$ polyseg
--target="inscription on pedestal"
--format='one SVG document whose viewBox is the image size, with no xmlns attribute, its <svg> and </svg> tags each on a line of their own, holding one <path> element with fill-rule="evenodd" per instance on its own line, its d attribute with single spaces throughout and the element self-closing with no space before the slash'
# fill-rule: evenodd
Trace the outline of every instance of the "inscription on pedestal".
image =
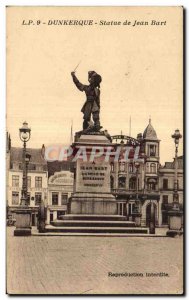
<svg viewBox="0 0 189 300">
<path fill-rule="evenodd" d="M 84 162 L 78 161 L 77 164 L 76 185 L 76 192 L 93 192 L 100 193 L 98 192 L 105 193 L 110 193 L 110 167 L 108 163 L 94 163 Z"/>
</svg>

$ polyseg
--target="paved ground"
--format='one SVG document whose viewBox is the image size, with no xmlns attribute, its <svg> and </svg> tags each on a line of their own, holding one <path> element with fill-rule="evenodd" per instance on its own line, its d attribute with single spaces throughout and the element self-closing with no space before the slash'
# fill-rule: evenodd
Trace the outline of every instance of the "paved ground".
<svg viewBox="0 0 189 300">
<path fill-rule="evenodd" d="M 129 294 L 152 293 L 182 293 L 182 261 L 183 241 L 182 237 L 176 239 L 161 237 L 78 237 L 59 236 L 49 237 L 44 236 L 16 237 L 13 236 L 13 228 L 7 228 L 7 292 L 10 294 L 71 294 Z M 115 273 L 142 273 L 143 276 L 128 276 L 120 277 L 108 276 L 108 272 Z M 168 274 L 168 276 L 156 277 L 146 277 L 146 272 L 163 272 Z"/>
</svg>

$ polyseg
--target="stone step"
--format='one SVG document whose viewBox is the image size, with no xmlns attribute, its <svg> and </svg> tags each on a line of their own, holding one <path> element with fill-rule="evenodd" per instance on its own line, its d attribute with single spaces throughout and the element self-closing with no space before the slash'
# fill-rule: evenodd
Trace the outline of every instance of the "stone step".
<svg viewBox="0 0 189 300">
<path fill-rule="evenodd" d="M 45 230 L 45 232 L 52 232 L 50 233 L 57 232 L 62 232 L 73 233 L 118 233 L 137 234 L 147 234 L 148 232 L 149 231 L 145 228 L 136 227 L 128 228 L 130 227 L 125 228 L 121 227 L 57 227 L 49 225 L 46 225 Z"/>
<path fill-rule="evenodd" d="M 110 221 L 127 221 L 127 218 L 125 216 L 115 215 L 99 215 L 81 214 L 69 214 L 61 216 L 60 215 L 60 219 L 63 220 L 89 220 Z"/>
<path fill-rule="evenodd" d="M 104 221 L 98 220 L 54 220 L 56 221 L 52 221 L 51 224 L 56 227 L 125 227 L 135 227 L 135 222 L 129 221 L 112 221 L 102 220 Z"/>
<path fill-rule="evenodd" d="M 52 237 L 57 236 L 55 237 L 59 236 L 70 237 L 70 236 L 75 237 L 130 237 L 146 237 L 146 233 L 133 233 L 135 234 L 129 233 L 84 233 L 86 232 L 80 233 L 75 232 L 77 233 L 71 232 L 73 233 L 63 232 L 50 232 L 40 233 L 36 232 L 38 233 L 32 233 L 32 236 L 48 236 Z M 156 235 L 152 234 L 148 234 L 147 237 L 164 237 L 166 238 L 168 236 Z"/>
</svg>

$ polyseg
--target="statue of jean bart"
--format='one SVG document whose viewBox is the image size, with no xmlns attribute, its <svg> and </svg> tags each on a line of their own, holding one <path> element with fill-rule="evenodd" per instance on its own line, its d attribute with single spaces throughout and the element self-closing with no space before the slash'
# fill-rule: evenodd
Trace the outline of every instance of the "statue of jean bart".
<svg viewBox="0 0 189 300">
<path fill-rule="evenodd" d="M 100 84 L 102 80 L 101 76 L 94 71 L 89 71 L 88 73 L 88 77 L 89 85 L 85 85 L 79 82 L 78 78 L 76 77 L 75 72 L 71 72 L 72 77 L 75 84 L 78 89 L 83 92 L 84 91 L 86 95 L 86 100 L 81 110 L 83 114 L 83 120 L 84 118 L 83 125 L 83 131 L 94 131 L 98 132 L 102 128 L 100 125 L 100 115 L 99 117 L 100 111 Z M 92 115 L 93 120 L 94 124 L 91 128 L 90 122 L 91 124 L 91 116 Z"/>
</svg>

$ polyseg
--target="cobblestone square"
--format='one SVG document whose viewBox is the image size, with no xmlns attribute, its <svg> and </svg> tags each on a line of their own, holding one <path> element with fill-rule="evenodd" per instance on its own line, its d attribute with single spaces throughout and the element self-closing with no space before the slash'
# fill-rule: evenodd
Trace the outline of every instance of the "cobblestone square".
<svg viewBox="0 0 189 300">
<path fill-rule="evenodd" d="M 10 294 L 138 294 L 142 293 L 151 294 L 181 294 L 183 282 L 183 240 L 181 237 L 176 239 L 164 237 L 101 237 L 47 236 L 13 237 L 13 228 L 7 228 L 7 292 Z M 143 273 L 143 276 L 126 276 L 122 277 L 109 276 L 109 273 L 136 273 Z M 146 277 L 146 273 L 151 273 L 163 272 L 169 275 L 167 276 Z"/>
</svg>

